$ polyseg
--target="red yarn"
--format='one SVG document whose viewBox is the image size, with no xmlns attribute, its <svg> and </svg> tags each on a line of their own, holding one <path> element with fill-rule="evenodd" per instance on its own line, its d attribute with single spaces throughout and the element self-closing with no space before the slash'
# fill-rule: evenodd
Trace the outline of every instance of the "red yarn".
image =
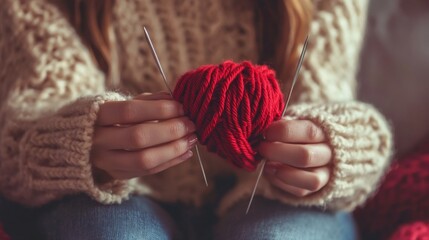
<svg viewBox="0 0 429 240">
<path fill-rule="evenodd" d="M 395 232 L 390 239 L 391 240 L 429 240 L 429 223 L 421 222 L 415 222 L 415 223 L 404 225 Z"/>
<path fill-rule="evenodd" d="M 9 236 L 5 233 L 1 224 L 0 225 L 0 240 L 10 240 Z"/>
<path fill-rule="evenodd" d="M 179 79 L 173 94 L 175 99 L 183 104 L 185 112 L 196 125 L 197 129 L 197 134 L 202 144 L 207 145 L 209 151 L 214 152 L 225 158 L 236 166 L 250 171 L 255 169 L 261 158 L 257 154 L 256 149 L 261 140 L 260 135 L 273 121 L 280 118 L 284 105 L 283 96 L 275 76 L 275 72 L 266 66 L 253 65 L 249 62 L 237 63 L 228 60 L 222 64 L 203 66 L 185 74 Z"/>
<path fill-rule="evenodd" d="M 384 182 L 380 187 L 377 195 L 368 201 L 363 209 L 359 209 L 355 213 L 361 229 L 363 239 L 377 239 L 379 240 L 386 239 L 402 225 L 417 221 L 429 221 L 429 142 L 415 153 L 406 158 L 396 162 L 392 167 L 390 172 L 386 176 Z"/>
</svg>

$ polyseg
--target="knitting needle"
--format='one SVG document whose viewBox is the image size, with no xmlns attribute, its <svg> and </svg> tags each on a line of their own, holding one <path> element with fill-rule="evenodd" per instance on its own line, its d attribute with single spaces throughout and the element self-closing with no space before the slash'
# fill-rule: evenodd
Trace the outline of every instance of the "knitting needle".
<svg viewBox="0 0 429 240">
<path fill-rule="evenodd" d="M 144 27 L 144 31 L 146 39 L 151 49 L 151 51 L 152 55 L 156 62 L 158 69 L 161 74 L 163 79 L 166 86 L 169 91 L 170 95 L 173 96 L 172 91 L 168 84 L 166 77 L 159 59 L 155 49 L 152 42 L 149 34 L 146 28 L 147 27 Z M 197 155 L 201 169 L 206 186 L 208 186 L 208 183 L 204 168 L 200 155 L 198 146 L 196 144 L 195 147 Z"/>
<path fill-rule="evenodd" d="M 307 36 L 304 44 L 302 50 L 296 69 L 292 84 L 289 90 L 288 96 L 282 113 L 282 117 L 284 117 L 285 116 L 288 105 L 291 98 L 292 92 L 294 88 L 296 82 L 303 62 L 307 48 L 309 39 L 309 36 Z M 247 215 L 250 209 L 253 199 L 255 195 L 256 191 L 258 185 L 263 172 L 264 168 L 266 164 L 266 159 L 263 159 L 262 162 L 261 170 L 258 174 L 256 182 L 252 192 L 251 197 L 246 210 L 246 215 Z"/>
</svg>

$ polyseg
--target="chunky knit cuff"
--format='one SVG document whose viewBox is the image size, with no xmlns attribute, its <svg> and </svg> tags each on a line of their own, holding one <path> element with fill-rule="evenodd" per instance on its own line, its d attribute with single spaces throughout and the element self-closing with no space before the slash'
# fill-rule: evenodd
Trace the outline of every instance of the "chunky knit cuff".
<svg viewBox="0 0 429 240">
<path fill-rule="evenodd" d="M 354 102 L 347 103 L 313 104 L 303 104 L 292 106 L 288 112 L 288 116 L 293 119 L 311 120 L 323 129 L 327 137 L 333 153 L 331 178 L 326 186 L 317 192 L 304 198 L 292 197 L 273 187 L 265 179 L 261 180 L 257 193 L 267 198 L 278 200 L 287 204 L 298 206 L 316 206 L 332 210 L 351 210 L 356 206 L 364 202 L 368 196 L 376 187 L 387 166 L 392 147 L 392 142 L 389 128 L 384 119 L 374 108 L 366 104 Z M 256 174 L 242 174 L 241 179 L 237 187 L 230 195 L 226 197 L 221 207 L 222 212 L 239 199 L 249 197 L 256 179 Z"/>
<path fill-rule="evenodd" d="M 60 109 L 55 115 L 35 120 L 23 120 L 17 117 L 9 117 L 2 129 L 0 141 L 0 190 L 6 197 L 26 205 L 41 205 L 66 195 L 85 192 L 96 200 L 103 203 L 116 203 L 127 197 L 132 189 L 127 181 L 115 181 L 100 185 L 94 183 L 90 158 L 90 151 L 92 146 L 93 126 L 96 119 L 99 106 L 106 101 L 125 100 L 124 96 L 112 92 L 99 96 L 82 98 Z M 4 112 L 1 114 L 14 114 Z"/>
</svg>

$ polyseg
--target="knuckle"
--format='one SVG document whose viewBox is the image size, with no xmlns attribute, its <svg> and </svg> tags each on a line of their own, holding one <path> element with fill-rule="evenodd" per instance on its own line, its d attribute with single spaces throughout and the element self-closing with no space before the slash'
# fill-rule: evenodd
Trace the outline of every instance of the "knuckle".
<svg viewBox="0 0 429 240">
<path fill-rule="evenodd" d="M 301 162 L 301 167 L 310 167 L 315 158 L 315 153 L 313 149 L 309 147 L 303 146 L 302 148 L 303 156 Z"/>
<path fill-rule="evenodd" d="M 124 102 L 124 104 L 122 108 L 122 115 L 125 121 L 128 122 L 132 122 L 135 118 L 136 113 L 136 109 L 135 109 L 133 104 L 131 103 L 133 102 Z"/>
<path fill-rule="evenodd" d="M 93 166 L 100 169 L 104 169 L 101 159 L 102 158 L 99 158 L 96 154 L 92 153 L 91 159 Z"/>
<path fill-rule="evenodd" d="M 151 169 L 146 170 L 146 175 L 151 175 L 156 174 L 160 172 L 161 171 L 155 168 L 151 168 Z"/>
<path fill-rule="evenodd" d="M 92 149 L 93 151 L 100 147 L 102 144 L 102 130 L 100 128 L 96 127 L 94 128 L 94 132 L 92 140 Z"/>
<path fill-rule="evenodd" d="M 317 191 L 321 189 L 323 184 L 323 182 L 320 176 L 316 175 L 314 175 L 309 179 L 309 183 L 308 190 L 313 191 Z"/>
<path fill-rule="evenodd" d="M 111 168 L 113 167 L 111 163 L 108 158 L 105 157 L 106 152 L 102 150 L 100 150 L 92 149 L 90 153 L 90 157 L 92 165 L 96 168 L 104 170 L 106 170 L 110 167 Z"/>
<path fill-rule="evenodd" d="M 140 169 L 147 171 L 149 171 L 155 167 L 155 160 L 156 160 L 153 156 L 153 155 L 145 151 L 142 151 L 139 155 L 139 160 L 138 158 L 139 164 Z"/>
<path fill-rule="evenodd" d="M 320 134 L 320 129 L 314 124 L 310 122 L 310 123 L 307 124 L 306 130 L 308 139 L 312 141 L 316 141 L 318 137 Z"/>
<path fill-rule="evenodd" d="M 183 140 L 179 141 L 176 141 L 178 142 L 174 143 L 172 147 L 173 147 L 173 152 L 175 156 L 177 156 L 181 155 L 186 151 L 187 147 L 187 142 Z"/>
<path fill-rule="evenodd" d="M 130 137 L 130 145 L 133 147 L 143 147 L 147 145 L 149 141 L 149 137 L 147 132 L 144 129 L 137 127 L 131 132 Z"/>
<path fill-rule="evenodd" d="M 169 132 L 172 137 L 177 138 L 178 138 L 184 135 L 186 131 L 186 127 L 184 122 L 182 121 L 176 121 L 172 123 L 171 124 L 169 128 Z"/>
<path fill-rule="evenodd" d="M 269 153 L 268 149 L 270 148 L 270 144 L 265 142 L 261 142 L 261 143 L 258 148 L 259 153 L 262 157 L 266 158 L 270 158 L 269 157 L 267 153 Z"/>
<path fill-rule="evenodd" d="M 119 180 L 124 180 L 132 178 L 133 176 L 132 174 L 127 172 L 125 173 L 114 171 L 110 172 L 107 172 L 108 176 L 108 177 Z"/>
<path fill-rule="evenodd" d="M 308 191 L 303 189 L 299 189 L 295 191 L 294 192 L 293 194 L 298 197 L 305 197 L 308 193 Z"/>
<path fill-rule="evenodd" d="M 286 121 L 283 121 L 281 125 L 283 136 L 285 139 L 289 139 L 289 137 L 291 133 L 291 129 L 289 123 L 288 125 Z"/>
<path fill-rule="evenodd" d="M 173 103 L 169 101 L 160 101 L 159 106 L 159 113 L 162 117 L 166 117 L 171 116 L 174 112 L 175 106 L 174 108 L 174 103 Z"/>
</svg>

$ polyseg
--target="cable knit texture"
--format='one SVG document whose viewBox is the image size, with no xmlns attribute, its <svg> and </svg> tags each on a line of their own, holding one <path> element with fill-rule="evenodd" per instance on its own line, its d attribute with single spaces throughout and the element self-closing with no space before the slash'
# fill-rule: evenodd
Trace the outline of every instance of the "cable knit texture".
<svg viewBox="0 0 429 240">
<path fill-rule="evenodd" d="M 219 175 L 229 174 L 238 176 L 236 185 L 224 198 L 220 209 L 226 209 L 240 199 L 249 197 L 256 176 L 234 168 L 212 154 L 202 153 L 211 187 L 205 188 L 197 160 L 192 160 L 156 175 L 137 180 L 112 182 L 101 186 L 93 182 L 90 160 L 91 138 L 99 105 L 106 101 L 119 101 L 127 98 L 121 94 L 107 91 L 105 76 L 97 68 L 84 45 L 56 4 L 61 1 L 31 0 L 4 0 L 0 12 L 0 84 L 0 130 L 0 190 L 6 197 L 28 205 L 40 205 L 69 194 L 84 192 L 103 203 L 119 202 L 134 192 L 145 193 L 164 201 L 179 201 L 199 205 L 209 200 Z M 326 187 L 316 194 L 300 199 L 289 197 L 276 190 L 263 180 L 257 193 L 289 204 L 325 207 L 331 209 L 350 209 L 363 202 L 377 184 L 388 162 L 391 146 L 391 137 L 385 120 L 370 106 L 355 101 L 357 63 L 365 24 L 367 0 L 317 0 L 315 4 L 316 11 L 311 27 L 311 40 L 304 65 L 294 93 L 289 113 L 290 118 L 311 120 L 323 128 L 334 153 L 332 178 Z M 117 68 L 122 81 L 114 90 L 132 95 L 145 91 L 157 91 L 165 89 L 144 38 L 142 26 L 148 26 L 165 71 L 173 87 L 180 74 L 204 64 L 216 64 L 228 59 L 235 61 L 249 60 L 258 63 L 253 1 L 241 0 L 200 1 L 194 0 L 168 1 L 122 0 L 116 2 L 114 13 L 115 50 L 118 54 Z"/>
</svg>

